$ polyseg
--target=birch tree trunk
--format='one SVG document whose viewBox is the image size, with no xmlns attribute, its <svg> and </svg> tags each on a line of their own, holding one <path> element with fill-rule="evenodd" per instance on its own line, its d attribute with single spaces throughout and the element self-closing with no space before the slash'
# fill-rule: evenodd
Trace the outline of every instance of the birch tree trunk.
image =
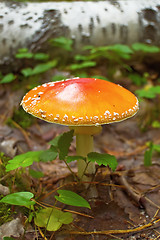
<svg viewBox="0 0 160 240">
<path fill-rule="evenodd" d="M 157 45 L 160 45 L 160 0 L 119 0 L 114 2 L 109 0 L 105 1 L 91 2 L 56 2 L 34 3 L 33 2 L 25 3 L 5 2 L 0 2 L 0 64 L 8 63 L 12 60 L 12 56 L 14 55 L 18 48 L 27 47 L 32 51 L 36 51 L 40 49 L 45 51 L 49 46 L 45 43 L 51 38 L 60 36 L 64 36 L 74 40 L 74 49 L 79 51 L 83 45 L 89 44 L 97 46 L 119 43 L 130 44 L 134 42 L 145 42 Z"/>
</svg>

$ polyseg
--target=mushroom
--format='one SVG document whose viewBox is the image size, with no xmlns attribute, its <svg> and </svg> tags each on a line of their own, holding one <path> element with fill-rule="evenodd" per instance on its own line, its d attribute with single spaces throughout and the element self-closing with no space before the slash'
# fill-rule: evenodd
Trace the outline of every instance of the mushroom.
<svg viewBox="0 0 160 240">
<path fill-rule="evenodd" d="M 39 118 L 49 122 L 70 126 L 74 130 L 76 137 L 76 141 L 77 155 L 86 157 L 89 152 L 93 152 L 93 136 L 101 131 L 101 125 L 116 122 L 118 122 L 133 116 L 138 110 L 138 101 L 135 95 L 121 86 L 104 80 L 91 78 L 74 78 L 56 82 L 50 82 L 34 88 L 25 95 L 21 103 L 25 111 Z M 95 164 L 91 162 L 87 163 L 83 160 L 78 160 L 78 176 L 81 180 L 84 174 L 84 170 L 88 174 L 95 174 Z"/>
</svg>

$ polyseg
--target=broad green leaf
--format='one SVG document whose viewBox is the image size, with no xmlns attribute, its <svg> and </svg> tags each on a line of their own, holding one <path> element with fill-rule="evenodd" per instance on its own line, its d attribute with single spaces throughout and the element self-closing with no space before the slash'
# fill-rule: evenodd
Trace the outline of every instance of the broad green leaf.
<svg viewBox="0 0 160 240">
<path fill-rule="evenodd" d="M 61 202 L 68 205 L 81 207 L 85 207 L 90 209 L 91 208 L 89 204 L 84 198 L 77 194 L 71 191 L 65 190 L 57 190 L 57 191 L 59 195 L 60 196 L 55 196 L 56 199 Z"/>
<path fill-rule="evenodd" d="M 144 77 L 138 74 L 133 73 L 135 74 L 130 74 L 128 77 L 130 78 L 132 82 L 138 86 L 140 86 L 146 83 L 147 81 L 148 80 Z"/>
<path fill-rule="evenodd" d="M 63 136 L 63 133 L 57 136 L 48 143 L 51 144 L 54 148 L 58 148 L 58 143 L 59 139 Z"/>
<path fill-rule="evenodd" d="M 142 43 L 135 43 L 133 44 L 132 45 L 132 49 L 135 51 L 141 51 L 151 53 L 155 53 L 160 52 L 160 48 L 156 47 L 158 46 L 149 45 Z"/>
<path fill-rule="evenodd" d="M 68 154 L 69 148 L 71 144 L 73 138 L 74 130 L 72 130 L 67 132 L 66 132 L 61 135 L 58 141 L 59 157 L 60 160 L 64 160 L 65 158 Z"/>
<path fill-rule="evenodd" d="M 5 75 L 0 82 L 1 83 L 9 83 L 15 80 L 16 78 L 16 76 L 12 73 L 8 73 L 10 74 Z"/>
<path fill-rule="evenodd" d="M 133 52 L 133 51 L 129 46 L 121 44 L 114 44 L 116 45 L 108 46 L 107 49 L 110 50 L 115 51 L 115 52 L 123 54 L 132 54 Z"/>
<path fill-rule="evenodd" d="M 66 156 L 66 160 L 68 164 L 69 163 L 73 161 L 83 159 L 81 160 L 86 160 L 86 158 L 81 156 Z"/>
<path fill-rule="evenodd" d="M 6 170 L 7 172 L 13 170 L 14 170 L 20 167 L 26 167 L 32 165 L 33 161 L 39 161 L 39 159 L 40 155 L 44 152 L 42 151 L 38 151 L 32 152 L 33 151 L 25 153 L 24 154 L 18 155 L 11 160 L 9 160 L 7 165 L 6 166 Z"/>
<path fill-rule="evenodd" d="M 47 150 L 43 152 L 40 156 L 40 161 L 46 162 L 51 161 L 56 159 L 58 155 L 58 151 L 54 148 L 56 147 L 51 146 L 50 149 Z"/>
<path fill-rule="evenodd" d="M 32 75 L 39 74 L 45 72 L 54 67 L 57 65 L 57 60 L 53 60 L 51 61 L 50 61 L 46 63 L 37 65 L 32 71 Z"/>
<path fill-rule="evenodd" d="M 35 55 L 34 53 L 34 57 L 33 55 L 34 59 L 38 60 L 42 60 L 45 61 L 49 59 L 49 55 L 44 53 L 36 53 Z"/>
<path fill-rule="evenodd" d="M 160 86 L 155 86 L 149 87 L 151 86 L 147 87 L 149 86 L 146 87 L 142 89 L 136 90 L 136 94 L 141 98 L 147 98 L 151 99 L 156 97 L 157 94 L 160 94 Z"/>
<path fill-rule="evenodd" d="M 58 47 L 59 47 L 66 50 L 67 51 L 72 51 L 72 48 L 73 40 L 72 40 L 68 38 L 66 38 L 62 36 L 62 37 L 55 38 L 50 40 L 50 42 L 53 46 Z"/>
<path fill-rule="evenodd" d="M 109 50 L 116 53 L 117 55 L 118 56 L 124 59 L 130 59 L 131 57 L 131 53 L 132 55 L 133 51 L 129 46 L 121 44 L 114 44 L 116 45 L 108 46 L 108 50 Z"/>
<path fill-rule="evenodd" d="M 20 59 L 24 58 L 31 59 L 33 57 L 33 53 L 29 52 L 20 52 L 22 53 L 17 53 L 16 56 L 16 58 Z"/>
<path fill-rule="evenodd" d="M 30 50 L 27 48 L 20 48 L 19 50 L 18 48 L 18 53 L 26 53 Z"/>
<path fill-rule="evenodd" d="M 68 212 L 64 212 L 57 209 L 51 208 L 44 208 L 46 209 L 42 209 L 37 213 L 35 218 L 34 219 L 36 225 L 40 227 L 44 227 L 49 231 L 57 231 L 62 225 L 63 224 L 68 224 L 72 222 L 73 220 L 72 214 Z"/>
<path fill-rule="evenodd" d="M 25 206 L 29 206 L 35 204 L 35 202 L 30 200 L 32 199 L 31 198 L 35 197 L 34 196 L 34 194 L 30 192 L 15 192 L 17 193 L 13 193 L 6 196 L 1 199 L 0 202 L 1 202 L 13 205 Z"/>
<path fill-rule="evenodd" d="M 160 144 L 153 144 L 153 150 L 154 150 L 160 153 Z"/>
<path fill-rule="evenodd" d="M 32 69 L 30 68 L 24 68 L 26 69 L 22 69 L 21 72 L 25 77 L 28 77 L 32 75 Z"/>
<path fill-rule="evenodd" d="M 116 169 L 118 162 L 117 164 L 117 160 L 115 156 L 108 154 L 103 154 L 95 152 L 92 152 L 87 155 L 87 160 L 90 162 L 95 162 L 99 165 L 103 165 L 108 166 L 114 171 Z"/>
<path fill-rule="evenodd" d="M 30 68 L 22 69 L 21 73 L 26 77 L 32 76 L 33 75 L 40 74 L 47 71 L 52 68 L 56 66 L 57 64 L 57 60 L 52 60 L 54 61 L 50 61 L 42 64 L 39 64 L 32 69 Z"/>
<path fill-rule="evenodd" d="M 101 53 L 106 53 L 108 50 L 108 46 L 99 46 L 101 47 L 96 47 L 90 48 L 91 52 L 91 54 L 96 54 L 100 53 L 100 55 L 104 55 Z"/>
<path fill-rule="evenodd" d="M 92 67 L 96 66 L 97 63 L 94 61 L 86 61 L 82 63 L 72 64 L 70 67 L 71 70 L 83 69 L 84 68 Z"/>
<path fill-rule="evenodd" d="M 160 128 L 160 121 L 155 120 L 155 121 L 152 122 L 152 127 L 155 128 Z"/>
<path fill-rule="evenodd" d="M 78 55 L 74 55 L 76 56 L 74 57 L 76 61 L 88 61 L 89 57 L 85 55 L 81 55 L 77 54 Z"/>
<path fill-rule="evenodd" d="M 29 174 L 33 177 L 37 179 L 38 179 L 44 176 L 44 174 L 42 172 L 38 171 L 36 171 L 30 168 L 29 170 Z"/>
</svg>

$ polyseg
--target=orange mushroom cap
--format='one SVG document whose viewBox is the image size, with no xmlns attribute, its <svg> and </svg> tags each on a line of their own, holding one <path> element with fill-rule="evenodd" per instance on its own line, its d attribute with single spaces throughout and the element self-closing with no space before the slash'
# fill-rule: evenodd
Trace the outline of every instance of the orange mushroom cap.
<svg viewBox="0 0 160 240">
<path fill-rule="evenodd" d="M 27 93 L 24 97 L 21 103 L 25 111 L 37 117 L 46 121 L 65 125 L 76 126 L 98 125 L 121 121 L 134 115 L 138 110 L 138 101 L 135 95 L 126 89 L 119 85 L 103 80 L 99 79 L 87 78 L 74 78 L 56 82 L 50 82 L 34 88 Z"/>
</svg>

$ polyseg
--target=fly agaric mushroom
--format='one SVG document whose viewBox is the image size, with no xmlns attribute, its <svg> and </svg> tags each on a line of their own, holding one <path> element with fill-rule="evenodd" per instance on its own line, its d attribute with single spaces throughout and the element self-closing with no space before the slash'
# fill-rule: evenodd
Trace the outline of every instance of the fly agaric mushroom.
<svg viewBox="0 0 160 240">
<path fill-rule="evenodd" d="M 77 155 L 86 157 L 89 152 L 93 152 L 93 135 L 101 131 L 101 125 L 121 121 L 133 116 L 138 110 L 138 101 L 134 94 L 121 86 L 101 79 L 85 78 L 74 78 L 56 82 L 50 82 L 34 88 L 25 95 L 21 103 L 25 111 L 39 118 L 49 122 L 70 126 L 74 130 L 76 137 L 76 141 Z M 90 162 L 87 167 L 85 160 L 78 160 L 78 177 L 81 179 L 86 168 L 86 173 L 91 174 L 95 174 L 95 163 Z"/>
</svg>

